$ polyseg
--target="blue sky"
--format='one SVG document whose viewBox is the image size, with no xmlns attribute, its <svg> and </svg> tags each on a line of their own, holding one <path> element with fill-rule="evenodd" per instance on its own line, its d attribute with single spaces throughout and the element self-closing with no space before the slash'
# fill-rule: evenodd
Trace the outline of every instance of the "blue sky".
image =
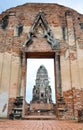
<svg viewBox="0 0 83 130">
<path fill-rule="evenodd" d="M 51 3 L 57 3 L 68 7 L 72 8 L 76 10 L 80 13 L 83 14 L 83 0 L 47 0 L 49 1 L 45 0 L 7 0 L 3 1 L 5 0 L 0 0 L 0 13 L 5 10 L 9 8 L 14 7 L 18 5 L 20 5 L 26 3 L 48 3 L 46 2 Z"/>
</svg>

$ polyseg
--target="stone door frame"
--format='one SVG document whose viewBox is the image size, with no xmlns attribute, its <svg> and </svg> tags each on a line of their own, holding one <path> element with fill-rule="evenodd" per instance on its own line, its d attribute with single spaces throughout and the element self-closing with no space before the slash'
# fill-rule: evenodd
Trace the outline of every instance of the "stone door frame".
<svg viewBox="0 0 83 130">
<path fill-rule="evenodd" d="M 22 81 L 24 82 L 20 83 L 24 86 L 24 93 L 23 108 L 22 116 L 24 119 L 25 115 L 25 106 L 26 92 L 26 76 L 27 62 L 27 58 L 49 58 L 47 59 L 52 58 L 54 59 L 54 70 L 55 84 L 55 91 L 56 105 L 56 112 L 58 117 L 58 113 L 57 109 L 58 107 L 57 100 L 62 94 L 61 81 L 60 66 L 59 58 L 60 58 L 59 52 L 52 51 L 48 52 L 31 52 L 23 51 L 23 55 L 22 66 Z"/>
</svg>

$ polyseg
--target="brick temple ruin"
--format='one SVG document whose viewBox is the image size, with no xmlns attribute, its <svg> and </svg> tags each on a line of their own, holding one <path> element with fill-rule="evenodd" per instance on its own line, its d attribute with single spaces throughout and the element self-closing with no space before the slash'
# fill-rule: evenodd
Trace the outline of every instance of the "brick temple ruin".
<svg viewBox="0 0 83 130">
<path fill-rule="evenodd" d="M 28 4 L 30 3 L 12 8 L 7 10 L 0 15 L 0 118 L 9 118 L 10 115 L 18 113 L 20 113 L 21 118 L 25 118 L 26 114 L 28 117 L 28 109 L 27 104 L 25 99 L 26 95 L 26 69 L 27 61 L 26 63 L 27 58 L 53 58 L 54 60 L 55 85 L 56 95 L 56 103 L 55 112 L 56 118 L 69 119 L 78 119 L 78 110 L 83 110 L 83 15 L 74 10 L 64 6 L 56 4 Z"/>
<path fill-rule="evenodd" d="M 54 105 L 52 99 L 52 90 L 50 85 L 49 84 L 48 74 L 47 70 L 44 65 L 41 65 L 38 70 L 37 73 L 36 78 L 36 82 L 33 88 L 32 99 L 30 103 L 30 110 L 29 114 L 32 115 L 30 114 L 35 115 L 51 115 L 49 114 L 53 115 L 54 113 Z"/>
</svg>

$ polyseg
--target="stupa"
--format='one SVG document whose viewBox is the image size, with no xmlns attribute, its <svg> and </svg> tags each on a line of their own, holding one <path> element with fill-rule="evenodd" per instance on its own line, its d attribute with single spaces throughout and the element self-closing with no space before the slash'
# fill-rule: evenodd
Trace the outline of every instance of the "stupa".
<svg viewBox="0 0 83 130">
<path fill-rule="evenodd" d="M 37 112 L 42 114 L 43 112 L 43 114 L 49 112 L 47 111 L 52 111 L 53 109 L 52 94 L 51 86 L 49 85 L 49 81 L 48 74 L 47 70 L 44 65 L 41 65 L 38 70 L 37 73 L 36 78 L 36 82 L 33 88 L 33 93 L 32 91 L 33 95 L 32 93 L 32 99 L 30 103 L 30 112 L 31 110 L 34 114 L 36 112 L 37 114 Z"/>
</svg>

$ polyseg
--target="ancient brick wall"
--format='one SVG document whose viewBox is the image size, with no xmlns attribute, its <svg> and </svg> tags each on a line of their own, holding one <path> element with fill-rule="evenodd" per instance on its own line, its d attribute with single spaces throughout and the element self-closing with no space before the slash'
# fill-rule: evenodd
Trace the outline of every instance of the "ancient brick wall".
<svg viewBox="0 0 83 130">
<path fill-rule="evenodd" d="M 72 119 L 73 117 L 77 117 L 77 109 L 79 109 L 83 108 L 83 103 L 82 99 L 83 95 L 83 78 L 82 80 L 83 74 L 83 15 L 82 15 L 75 11 L 69 8 L 55 4 L 26 4 L 24 5 L 9 9 L 1 14 L 0 15 L 0 104 L 0 117 L 7 117 L 7 116 L 9 112 L 10 114 L 8 105 L 11 99 L 15 99 L 17 95 L 18 96 L 24 96 L 25 90 L 26 90 L 25 85 L 26 87 L 25 78 L 26 71 L 25 60 L 26 62 L 25 56 L 25 52 L 55 52 L 55 55 L 57 51 L 56 49 L 52 49 L 51 45 L 47 42 L 46 38 L 41 37 L 40 35 L 35 35 L 37 36 L 33 38 L 33 43 L 28 46 L 24 48 L 23 46 L 27 39 L 28 34 L 34 22 L 35 17 L 36 17 L 40 10 L 44 12 L 44 16 L 52 32 L 55 39 L 59 40 L 60 46 L 59 55 L 60 53 L 60 65 L 61 81 L 62 95 L 63 95 L 66 102 L 68 111 L 66 112 L 65 117 L 65 118 Z"/>
</svg>

